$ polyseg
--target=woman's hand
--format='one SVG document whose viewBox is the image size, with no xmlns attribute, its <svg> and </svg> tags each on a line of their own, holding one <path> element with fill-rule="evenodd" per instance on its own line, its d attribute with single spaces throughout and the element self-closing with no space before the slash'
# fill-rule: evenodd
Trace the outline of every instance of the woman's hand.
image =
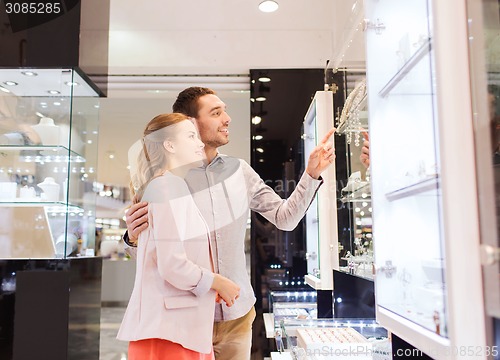
<svg viewBox="0 0 500 360">
<path fill-rule="evenodd" d="M 128 231 L 129 242 L 136 243 L 138 239 L 140 233 L 148 227 L 148 211 L 147 202 L 140 202 L 134 204 L 127 210 L 126 215 L 127 233 Z"/>
<path fill-rule="evenodd" d="M 225 277 L 215 273 L 214 281 L 213 279 L 212 287 L 217 293 L 216 301 L 220 303 L 220 299 L 224 300 L 226 306 L 231 307 L 239 297 L 240 287 L 232 281 Z"/>
<path fill-rule="evenodd" d="M 366 169 L 370 166 L 370 150 L 369 137 L 368 133 L 364 131 L 362 134 L 364 138 L 363 146 L 361 150 L 360 159 L 361 163 L 363 164 Z"/>
</svg>

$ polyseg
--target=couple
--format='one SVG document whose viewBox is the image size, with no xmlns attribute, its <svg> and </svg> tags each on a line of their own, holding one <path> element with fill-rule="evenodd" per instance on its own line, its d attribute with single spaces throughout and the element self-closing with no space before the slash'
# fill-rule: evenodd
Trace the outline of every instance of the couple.
<svg viewBox="0 0 500 360">
<path fill-rule="evenodd" d="M 311 154 L 307 167 L 297 187 L 288 200 L 281 199 L 245 161 L 219 154 L 217 148 L 228 143 L 230 118 L 224 104 L 211 89 L 194 87 L 181 91 L 172 109 L 177 113 L 157 116 L 150 122 L 145 130 L 134 187 L 141 202 L 133 205 L 127 215 L 128 243 L 134 242 L 138 237 L 137 270 L 133 293 L 118 335 L 119 340 L 130 341 L 128 359 L 212 359 L 214 354 L 217 359 L 250 359 L 252 321 L 255 317 L 255 299 L 245 264 L 244 238 L 249 209 L 257 211 L 282 230 L 292 230 L 303 216 L 321 183 L 320 175 L 334 160 L 333 146 L 327 141 L 334 131 L 329 132 Z M 194 125 L 188 117 L 194 118 Z"/>
</svg>

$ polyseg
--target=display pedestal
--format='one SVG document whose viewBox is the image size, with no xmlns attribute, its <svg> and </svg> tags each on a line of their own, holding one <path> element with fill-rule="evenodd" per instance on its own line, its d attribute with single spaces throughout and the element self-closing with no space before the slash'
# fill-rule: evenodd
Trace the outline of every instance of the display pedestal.
<svg viewBox="0 0 500 360">
<path fill-rule="evenodd" d="M 7 360 L 43 359 L 60 360 L 86 360 L 99 358 L 100 315 L 102 259 L 93 257 L 87 258 L 28 260 L 0 260 L 1 285 L 0 290 L 0 358 Z"/>
<path fill-rule="evenodd" d="M 334 284 L 334 295 L 335 299 L 334 306 L 334 310 L 335 318 L 352 318 L 375 319 L 375 308 L 374 285 L 374 281 L 356 275 L 352 275 L 338 270 L 333 270 Z"/>
<path fill-rule="evenodd" d="M 317 317 L 320 318 L 333 318 L 333 294 L 332 290 L 317 290 L 317 312 L 318 310 Z"/>
</svg>

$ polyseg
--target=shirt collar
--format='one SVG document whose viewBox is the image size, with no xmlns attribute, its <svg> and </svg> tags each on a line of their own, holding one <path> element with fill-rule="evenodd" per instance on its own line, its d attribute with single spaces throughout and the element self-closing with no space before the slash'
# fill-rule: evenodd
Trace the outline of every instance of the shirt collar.
<svg viewBox="0 0 500 360">
<path fill-rule="evenodd" d="M 217 153 L 217 154 L 214 159 L 213 159 L 211 163 L 207 164 L 204 163 L 202 166 L 202 168 L 206 168 L 210 166 L 212 166 L 220 162 L 224 163 L 225 161 L 224 157 L 226 156 L 218 152 Z"/>
</svg>

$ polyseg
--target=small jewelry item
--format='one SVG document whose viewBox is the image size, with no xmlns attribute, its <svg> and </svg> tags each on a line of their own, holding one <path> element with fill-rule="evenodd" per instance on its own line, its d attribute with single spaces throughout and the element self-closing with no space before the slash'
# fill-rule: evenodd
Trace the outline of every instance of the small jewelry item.
<svg viewBox="0 0 500 360">
<path fill-rule="evenodd" d="M 434 323 L 436 327 L 436 334 L 440 335 L 440 316 L 438 311 L 434 311 L 433 316 Z"/>
</svg>

